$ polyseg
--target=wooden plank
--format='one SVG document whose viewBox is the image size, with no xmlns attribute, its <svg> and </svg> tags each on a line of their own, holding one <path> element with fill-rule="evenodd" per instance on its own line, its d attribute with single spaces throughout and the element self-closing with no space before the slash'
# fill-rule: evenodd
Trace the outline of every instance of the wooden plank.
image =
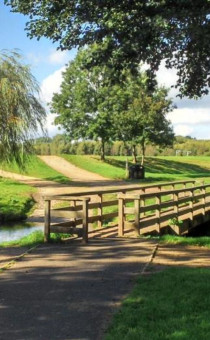
<svg viewBox="0 0 210 340">
<path fill-rule="evenodd" d="M 125 207 L 124 209 L 124 213 L 127 214 L 134 214 L 135 212 L 135 211 L 134 207 Z"/>
<path fill-rule="evenodd" d="M 105 207 L 118 205 L 118 200 L 109 200 L 111 201 L 106 201 L 102 203 L 102 206 Z"/>
<path fill-rule="evenodd" d="M 118 216 L 118 212 L 117 211 L 115 212 L 104 214 L 102 216 L 102 220 L 103 220 L 116 217 Z"/>
<path fill-rule="evenodd" d="M 66 194 L 65 196 L 63 195 L 52 195 L 44 196 L 44 199 L 49 200 L 69 200 L 73 199 L 83 201 L 81 200 L 90 199 L 87 197 L 78 197 L 81 196 L 89 196 L 101 194 L 115 193 L 126 192 L 137 190 L 141 190 L 143 189 L 145 190 L 154 188 L 154 189 L 160 186 L 161 186 L 161 188 L 165 186 L 169 186 L 171 184 L 193 183 L 197 182 L 194 180 L 186 180 L 188 181 L 183 181 L 165 182 L 151 185 L 141 186 L 137 185 L 128 187 L 126 186 L 120 186 L 116 188 L 99 190 L 95 191 L 84 191 Z"/>
<path fill-rule="evenodd" d="M 80 211 L 72 211 L 66 210 L 54 209 L 52 210 L 51 211 L 51 216 L 54 217 L 72 218 L 76 219 L 79 218 L 79 219 L 83 218 L 83 213 Z"/>
<path fill-rule="evenodd" d="M 43 197 L 45 201 L 46 200 L 54 200 L 71 201 L 73 200 L 78 201 L 88 201 L 91 199 L 88 197 L 81 197 L 80 195 L 76 195 L 79 193 L 73 193 L 75 194 L 70 195 L 72 194 L 67 195 L 69 194 L 63 195 L 48 195 Z"/>
<path fill-rule="evenodd" d="M 50 228 L 51 216 L 50 212 L 51 202 L 49 200 L 45 200 L 45 217 L 44 234 L 44 242 L 49 242 L 50 232 Z"/>
<path fill-rule="evenodd" d="M 77 234 L 78 236 L 82 236 L 83 234 L 83 230 L 82 228 L 70 227 L 66 227 L 57 225 L 55 226 L 51 226 L 51 233 L 59 233 L 70 234 L 74 235 L 72 234 Z"/>
<path fill-rule="evenodd" d="M 158 204 L 153 204 L 151 205 L 145 206 L 140 208 L 140 209 L 142 213 L 145 212 L 143 213 L 156 210 L 159 206 Z"/>
<path fill-rule="evenodd" d="M 62 222 L 59 222 L 51 224 L 50 231 L 52 227 L 62 226 L 65 227 L 73 227 L 75 226 L 74 221 L 64 221 L 66 222 L 60 221 Z M 82 224 L 82 220 L 79 221 L 81 222 L 77 225 L 81 225 Z"/>
<path fill-rule="evenodd" d="M 83 201 L 83 242 L 86 243 L 88 242 L 88 201 Z"/>
<path fill-rule="evenodd" d="M 160 233 L 160 215 L 161 209 L 160 211 L 161 207 L 160 209 L 161 200 L 161 197 L 162 196 L 158 195 L 156 197 L 156 203 L 157 207 L 156 209 L 156 213 L 157 223 L 156 221 L 157 228 L 157 232 Z"/>
<path fill-rule="evenodd" d="M 104 214 L 102 215 L 102 221 L 107 219 L 116 217 L 118 216 L 118 212 L 116 210 L 116 212 Z M 97 222 L 101 217 L 101 216 L 97 215 L 95 216 L 89 216 L 88 218 L 88 222 L 91 223 Z"/>
<path fill-rule="evenodd" d="M 93 216 L 89 216 L 88 219 L 88 223 L 92 223 L 97 222 L 101 219 L 101 216 L 97 215 Z"/>
<path fill-rule="evenodd" d="M 122 237 L 124 234 L 124 224 L 125 220 L 124 211 L 125 207 L 124 209 L 124 201 L 123 199 L 119 199 L 118 212 L 118 236 Z"/>
<path fill-rule="evenodd" d="M 134 202 L 134 217 L 135 221 L 134 228 L 137 235 L 139 235 L 140 223 L 140 200 L 138 199 L 137 198 Z"/>
<path fill-rule="evenodd" d="M 99 205 L 98 210 L 98 216 L 100 216 L 100 218 L 98 220 L 98 228 L 101 228 L 102 226 L 102 219 L 103 209 L 102 204 L 103 198 L 102 194 L 100 194 L 96 197 L 98 197 L 98 201 Z"/>
</svg>

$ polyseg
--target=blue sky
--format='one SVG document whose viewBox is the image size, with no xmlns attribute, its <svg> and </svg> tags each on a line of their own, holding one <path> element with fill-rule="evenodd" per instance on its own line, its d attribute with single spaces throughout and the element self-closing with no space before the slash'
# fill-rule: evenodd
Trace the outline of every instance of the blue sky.
<svg viewBox="0 0 210 340">
<path fill-rule="evenodd" d="M 38 41 L 35 39 L 30 40 L 24 28 L 28 18 L 20 14 L 10 13 L 10 8 L 4 5 L 2 0 L 0 6 L 0 49 L 19 49 L 23 55 L 26 63 L 30 65 L 33 74 L 39 82 L 42 92 L 42 100 L 46 103 L 50 101 L 53 93 L 59 91 L 60 84 L 62 80 L 62 72 L 65 68 L 65 66 L 69 60 L 74 58 L 76 50 L 62 52 L 57 50 L 57 45 L 53 44 L 49 39 L 42 38 Z M 176 134 L 189 135 L 198 139 L 210 139 L 210 95 L 196 101 L 185 98 L 181 100 L 176 98 L 177 92 L 171 89 L 170 94 L 178 108 L 172 112 L 168 116 L 172 123 Z M 168 87 L 176 82 L 176 74 L 174 70 L 167 71 L 162 63 L 158 75 L 158 79 L 159 83 Z M 52 136 L 58 132 L 57 128 L 52 123 L 55 116 L 49 113 L 46 125 L 49 135 Z"/>
</svg>

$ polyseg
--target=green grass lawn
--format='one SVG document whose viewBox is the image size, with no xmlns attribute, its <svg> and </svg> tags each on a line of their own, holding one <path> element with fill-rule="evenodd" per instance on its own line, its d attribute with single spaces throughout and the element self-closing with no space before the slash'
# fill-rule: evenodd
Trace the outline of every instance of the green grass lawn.
<svg viewBox="0 0 210 340">
<path fill-rule="evenodd" d="M 206 183 L 210 182 L 210 157 L 204 157 L 200 156 L 196 157 L 177 157 L 146 157 L 145 164 L 146 176 L 145 180 L 140 180 L 141 183 L 147 182 L 164 181 L 172 181 L 186 179 L 196 179 L 205 180 Z M 108 178 L 115 179 L 125 179 L 126 171 L 125 172 L 126 157 L 122 156 L 112 156 L 107 157 L 105 162 L 100 161 L 99 156 L 64 155 L 61 156 L 67 160 L 79 167 L 89 171 L 94 172 Z M 132 160 L 129 156 L 130 165 Z"/>
<path fill-rule="evenodd" d="M 40 178 L 42 179 L 55 181 L 61 183 L 69 183 L 70 179 L 53 169 L 46 164 L 40 159 L 36 156 L 31 156 L 28 160 L 23 171 L 14 163 L 5 164 L 5 163 L 0 165 L 1 169 L 5 170 L 6 171 L 12 172 L 29 176 Z"/>
<path fill-rule="evenodd" d="M 32 193 L 36 191 L 36 189 L 24 184 L 7 179 L 1 178 L 0 176 L 0 221 L 6 221 L 17 220 L 26 218 L 28 214 L 31 210 L 35 202 L 32 197 Z"/>
<path fill-rule="evenodd" d="M 30 248 L 40 244 L 44 243 L 44 233 L 41 231 L 36 231 L 32 233 L 17 240 L 5 242 L 0 242 L 0 247 L 4 248 L 11 247 L 25 247 Z M 50 242 L 53 243 L 57 243 L 61 242 L 67 238 L 71 237 L 70 236 L 70 234 L 55 233 L 51 233 L 50 236 Z"/>
<path fill-rule="evenodd" d="M 210 323 L 209 319 L 210 311 L 210 269 L 192 268 L 171 268 L 160 272 L 140 277 L 134 289 L 124 302 L 121 309 L 115 316 L 107 334 L 104 340 L 140 340 L 202 340 L 206 340 L 210 339 Z"/>
</svg>

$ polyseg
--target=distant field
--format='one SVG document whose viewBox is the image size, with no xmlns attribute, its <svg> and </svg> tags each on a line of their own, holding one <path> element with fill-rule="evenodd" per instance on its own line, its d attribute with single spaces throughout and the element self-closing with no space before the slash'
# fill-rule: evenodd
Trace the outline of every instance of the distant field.
<svg viewBox="0 0 210 340">
<path fill-rule="evenodd" d="M 201 180 L 205 180 L 205 182 L 210 182 L 210 157 L 180 157 L 173 156 L 175 157 L 146 157 L 145 163 L 146 175 L 145 180 L 140 180 L 143 182 L 164 181 L 199 178 Z M 99 156 L 61 155 L 67 160 L 79 167 L 89 171 L 94 172 L 108 178 L 117 179 L 125 179 L 126 171 L 125 172 L 126 160 L 125 156 L 106 157 L 106 162 L 101 162 Z M 131 165 L 132 158 L 128 157 L 129 163 Z"/>
<path fill-rule="evenodd" d="M 42 179 L 55 181 L 61 183 L 69 183 L 70 179 L 53 169 L 44 163 L 42 160 L 35 156 L 31 156 L 26 164 L 25 169 L 23 170 L 19 169 L 17 165 L 14 163 L 5 164 L 5 163 L 0 165 L 0 169 L 11 172 L 25 175 L 40 178 Z"/>
</svg>

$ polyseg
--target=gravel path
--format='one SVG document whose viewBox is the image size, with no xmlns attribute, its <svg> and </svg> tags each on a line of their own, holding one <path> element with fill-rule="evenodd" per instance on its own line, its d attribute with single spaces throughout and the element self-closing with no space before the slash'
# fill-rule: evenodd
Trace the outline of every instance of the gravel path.
<svg viewBox="0 0 210 340">
<path fill-rule="evenodd" d="M 59 172 L 68 177 L 74 182 L 95 183 L 97 186 L 98 182 L 107 182 L 107 184 L 112 181 L 108 178 L 106 178 L 95 173 L 90 172 L 83 169 L 81 169 L 72 164 L 61 157 L 57 156 L 39 156 L 39 158 L 43 161 L 49 166 Z"/>
</svg>

